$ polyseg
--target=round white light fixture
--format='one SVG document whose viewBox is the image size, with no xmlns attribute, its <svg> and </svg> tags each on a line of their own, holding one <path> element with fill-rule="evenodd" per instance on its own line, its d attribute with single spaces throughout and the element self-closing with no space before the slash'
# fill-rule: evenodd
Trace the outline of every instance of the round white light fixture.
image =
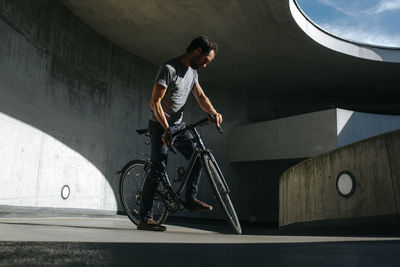
<svg viewBox="0 0 400 267">
<path fill-rule="evenodd" d="M 66 200 L 70 195 L 70 189 L 68 185 L 65 185 L 62 187 L 61 194 L 62 199 Z"/>
<path fill-rule="evenodd" d="M 347 198 L 351 197 L 353 194 L 356 188 L 356 182 L 354 177 L 352 173 L 348 171 L 342 171 L 338 176 L 337 180 L 336 181 L 336 186 L 339 193 L 342 197 Z"/>
</svg>

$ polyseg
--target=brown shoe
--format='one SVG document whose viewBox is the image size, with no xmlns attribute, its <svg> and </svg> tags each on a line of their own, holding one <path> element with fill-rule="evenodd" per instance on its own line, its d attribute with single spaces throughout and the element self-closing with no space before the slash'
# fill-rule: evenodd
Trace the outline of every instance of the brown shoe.
<svg viewBox="0 0 400 267">
<path fill-rule="evenodd" d="M 184 204 L 185 209 L 187 209 L 193 212 L 194 211 L 200 210 L 201 211 L 212 211 L 213 209 L 213 207 L 212 206 L 201 201 L 197 199 L 193 199 L 193 200 L 186 201 L 185 206 Z"/>
<path fill-rule="evenodd" d="M 162 225 L 156 223 L 152 218 L 149 218 L 144 221 L 140 222 L 137 227 L 137 230 L 157 231 L 165 231 L 166 229 L 166 227 Z"/>
</svg>

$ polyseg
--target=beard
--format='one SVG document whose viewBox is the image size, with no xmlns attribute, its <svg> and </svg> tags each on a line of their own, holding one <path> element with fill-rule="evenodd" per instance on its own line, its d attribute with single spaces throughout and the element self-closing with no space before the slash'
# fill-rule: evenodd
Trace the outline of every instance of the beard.
<svg viewBox="0 0 400 267">
<path fill-rule="evenodd" d="M 197 69 L 199 68 L 201 64 L 200 63 L 200 54 L 199 56 L 193 57 L 190 62 L 190 67 L 196 70 Z"/>
</svg>

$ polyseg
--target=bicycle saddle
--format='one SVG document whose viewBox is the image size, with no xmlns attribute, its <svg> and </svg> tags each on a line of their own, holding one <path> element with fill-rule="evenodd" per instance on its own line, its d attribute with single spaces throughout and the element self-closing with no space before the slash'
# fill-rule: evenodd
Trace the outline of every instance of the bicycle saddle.
<svg viewBox="0 0 400 267">
<path fill-rule="evenodd" d="M 141 135 L 149 136 L 149 132 L 148 129 L 137 129 L 136 132 Z"/>
</svg>

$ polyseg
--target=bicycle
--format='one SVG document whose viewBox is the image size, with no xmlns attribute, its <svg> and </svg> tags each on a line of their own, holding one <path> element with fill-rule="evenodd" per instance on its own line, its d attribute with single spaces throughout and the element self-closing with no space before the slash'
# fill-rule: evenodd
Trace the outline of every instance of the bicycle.
<svg viewBox="0 0 400 267">
<path fill-rule="evenodd" d="M 213 155 L 210 150 L 206 148 L 196 128 L 208 124 L 210 117 L 215 123 L 215 117 L 210 116 L 190 125 L 189 125 L 173 134 L 174 137 L 185 131 L 191 131 L 195 139 L 197 146 L 191 158 L 186 172 L 183 167 L 178 168 L 178 178 L 172 181 L 181 183 L 175 193 L 167 173 L 162 176 L 160 184 L 156 191 L 153 203 L 153 212 L 154 220 L 159 224 L 164 223 L 169 213 L 173 213 L 183 209 L 184 203 L 180 197 L 182 193 L 196 161 L 200 158 L 204 170 L 207 175 L 215 196 L 218 200 L 229 222 L 232 226 L 237 234 L 242 234 L 241 226 L 229 195 L 230 189 Z M 151 161 L 148 159 L 138 159 L 128 162 L 120 172 L 120 196 L 123 207 L 130 220 L 137 226 L 140 221 L 139 213 L 142 195 L 142 188 L 150 167 Z M 138 134 L 149 137 L 148 129 L 136 130 Z M 168 148 L 176 153 L 173 145 Z M 222 129 L 217 125 L 218 130 L 222 134 Z"/>
</svg>

